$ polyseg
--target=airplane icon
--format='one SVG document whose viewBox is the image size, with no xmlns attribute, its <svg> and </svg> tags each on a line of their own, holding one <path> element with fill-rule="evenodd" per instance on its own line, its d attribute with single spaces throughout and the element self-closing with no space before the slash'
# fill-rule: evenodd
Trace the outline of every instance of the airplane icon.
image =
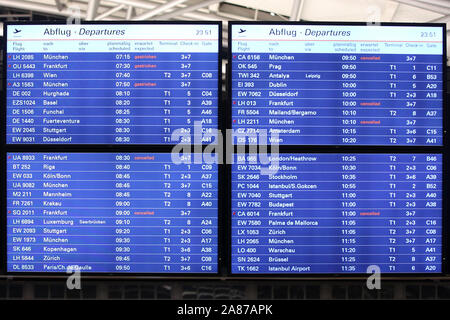
<svg viewBox="0 0 450 320">
<path fill-rule="evenodd" d="M 240 29 L 238 33 L 240 34 L 245 32 L 248 31 L 241 28 Z"/>
<path fill-rule="evenodd" d="M 15 29 L 14 34 L 20 33 L 22 30 Z"/>
</svg>

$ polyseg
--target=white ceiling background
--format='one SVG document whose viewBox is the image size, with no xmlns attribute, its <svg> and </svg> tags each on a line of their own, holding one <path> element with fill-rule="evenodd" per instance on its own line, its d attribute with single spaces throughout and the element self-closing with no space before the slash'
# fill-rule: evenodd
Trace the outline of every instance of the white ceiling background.
<svg viewBox="0 0 450 320">
<path fill-rule="evenodd" d="M 224 46 L 227 39 L 226 26 L 227 20 L 250 20 L 265 21 L 270 20 L 281 21 L 285 20 L 297 21 L 301 20 L 312 21 L 349 21 L 370 22 L 374 21 L 389 22 L 434 22 L 447 23 L 447 51 L 450 55 L 450 0 L 229 0 L 225 1 L 217 0 L 0 0 L 0 7 L 25 11 L 58 17 L 78 17 L 84 20 L 222 20 L 225 25 Z M 10 13 L 6 19 L 15 20 L 14 13 Z"/>
</svg>

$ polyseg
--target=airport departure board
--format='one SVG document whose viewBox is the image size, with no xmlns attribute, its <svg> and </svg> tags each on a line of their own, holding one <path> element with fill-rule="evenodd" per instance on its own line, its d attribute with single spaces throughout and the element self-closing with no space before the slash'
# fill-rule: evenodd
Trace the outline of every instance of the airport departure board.
<svg viewBox="0 0 450 320">
<path fill-rule="evenodd" d="M 217 273 L 218 245 L 218 171 L 216 164 L 197 164 L 194 160 L 194 154 L 183 156 L 181 165 L 172 162 L 170 153 L 7 153 L 7 272 L 64 272 L 68 269 L 99 273 Z"/>
<path fill-rule="evenodd" d="M 232 169 L 232 269 L 232 274 L 333 274 L 366 273 L 369 266 L 377 266 L 382 273 L 441 273 L 442 255 L 442 155 L 421 153 L 373 154 L 369 153 L 337 154 L 282 153 L 276 156 L 262 157 L 249 154 L 237 154 Z"/>
<path fill-rule="evenodd" d="M 194 123 L 200 123 L 204 131 L 218 129 L 219 45 L 219 23 L 200 24 L 92 24 L 70 25 L 63 24 L 41 25 L 7 25 L 6 68 L 7 144 L 145 144 L 208 143 L 198 133 L 194 142 Z M 172 140 L 172 133 L 178 129 L 190 134 L 190 138 Z"/>
<path fill-rule="evenodd" d="M 232 23 L 231 28 L 231 90 L 232 126 L 234 130 L 234 144 L 277 143 L 281 145 L 388 145 L 442 146 L 443 142 L 443 73 L 445 66 L 444 46 L 443 42 L 444 30 L 443 26 L 375 26 L 359 25 L 249 24 Z M 267 137 L 260 134 L 264 129 L 267 133 Z"/>
</svg>

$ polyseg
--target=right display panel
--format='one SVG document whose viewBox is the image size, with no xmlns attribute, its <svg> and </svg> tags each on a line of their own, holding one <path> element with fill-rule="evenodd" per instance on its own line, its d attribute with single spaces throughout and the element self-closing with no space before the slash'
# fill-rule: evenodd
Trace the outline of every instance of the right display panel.
<svg viewBox="0 0 450 320">
<path fill-rule="evenodd" d="M 282 153 L 277 155 L 236 154 L 232 165 L 231 234 L 231 269 L 233 274 L 313 274 L 366 273 L 369 266 L 377 265 L 382 273 L 442 273 L 442 155 L 434 153 L 361 153 L 348 154 L 340 153 Z"/>
<path fill-rule="evenodd" d="M 230 25 L 231 69 L 231 123 L 234 130 L 234 144 L 265 144 L 266 138 L 259 133 L 267 129 L 268 142 L 283 145 L 314 145 L 443 146 L 443 110 L 444 30 L 441 25 L 392 25 L 370 26 L 365 25 L 285 24 L 244 24 L 234 23 Z"/>
</svg>

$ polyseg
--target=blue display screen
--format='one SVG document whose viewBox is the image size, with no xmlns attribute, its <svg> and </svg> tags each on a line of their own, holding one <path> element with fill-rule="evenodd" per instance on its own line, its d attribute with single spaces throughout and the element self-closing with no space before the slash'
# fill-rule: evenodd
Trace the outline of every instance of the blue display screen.
<svg viewBox="0 0 450 320">
<path fill-rule="evenodd" d="M 174 144 L 180 142 L 178 137 L 171 137 L 175 130 L 179 129 L 190 136 L 182 138 L 184 143 L 209 143 L 208 138 L 202 142 L 200 134 L 194 142 L 193 129 L 196 122 L 200 123 L 204 129 L 218 129 L 219 24 L 136 24 L 64 25 L 12 25 L 7 28 L 6 92 L 7 106 L 7 143 L 12 144 Z"/>
<path fill-rule="evenodd" d="M 175 164 L 168 153 L 7 153 L 7 271 L 12 272 L 64 272 L 70 267 L 84 272 L 117 273 L 217 273 L 218 195 L 218 173 L 216 164 L 198 164 L 191 162 L 194 154 L 185 156 L 182 164 Z"/>
<path fill-rule="evenodd" d="M 233 24 L 231 35 L 232 66 L 231 85 L 232 126 L 236 144 L 275 143 L 288 145 L 442 145 L 444 48 L 442 27 L 402 26 L 292 25 Z M 264 130 L 268 136 L 261 136 Z"/>
<path fill-rule="evenodd" d="M 369 154 L 365 153 L 351 154 L 295 154 L 273 156 L 263 160 L 255 155 L 236 155 L 232 170 L 232 273 L 239 274 L 366 273 L 369 266 L 376 265 L 382 273 L 441 273 L 442 245 L 442 154 Z"/>
</svg>

